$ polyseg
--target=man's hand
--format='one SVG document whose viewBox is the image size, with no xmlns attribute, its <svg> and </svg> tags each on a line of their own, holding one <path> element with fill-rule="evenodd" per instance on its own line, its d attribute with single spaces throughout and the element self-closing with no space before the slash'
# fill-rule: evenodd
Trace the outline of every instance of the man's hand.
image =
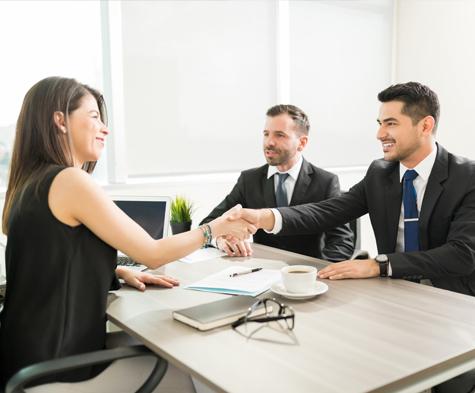
<svg viewBox="0 0 475 393">
<path fill-rule="evenodd" d="M 136 271 L 122 267 L 117 267 L 116 272 L 117 276 L 125 281 L 128 285 L 136 288 L 141 291 L 144 291 L 146 287 L 146 284 L 150 284 L 168 288 L 171 288 L 179 285 L 179 281 L 176 279 L 168 276 L 162 275 L 154 275 L 149 273 Z"/>
<path fill-rule="evenodd" d="M 380 272 L 379 264 L 373 259 L 368 259 L 364 260 L 352 260 L 334 263 L 331 264 L 318 272 L 318 277 L 320 278 L 334 280 L 352 278 L 366 278 L 379 276 Z"/>
<path fill-rule="evenodd" d="M 273 212 L 269 209 L 253 209 L 243 208 L 239 205 L 237 205 L 233 208 L 225 213 L 229 220 L 243 219 L 253 225 L 258 229 L 260 228 L 268 230 L 272 230 L 275 224 L 275 220 Z M 232 214 L 227 214 L 232 212 Z"/>
<path fill-rule="evenodd" d="M 242 205 L 240 204 L 238 204 L 236 205 L 224 213 L 223 212 L 222 217 L 228 217 L 232 219 L 238 219 L 242 217 L 240 216 L 242 209 Z"/>
<path fill-rule="evenodd" d="M 235 239 L 228 239 L 224 237 L 219 237 L 217 240 L 217 247 L 225 252 L 229 256 L 238 257 L 247 256 L 251 256 L 253 251 L 249 242 L 247 241 L 242 241 Z"/>
</svg>

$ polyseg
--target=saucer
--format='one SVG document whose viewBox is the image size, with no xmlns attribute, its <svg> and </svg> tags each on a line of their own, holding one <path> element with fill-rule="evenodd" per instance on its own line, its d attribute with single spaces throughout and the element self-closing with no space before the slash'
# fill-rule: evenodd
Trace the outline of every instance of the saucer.
<svg viewBox="0 0 475 393">
<path fill-rule="evenodd" d="M 321 294 L 327 292 L 328 288 L 327 284 L 319 281 L 315 281 L 313 288 L 309 292 L 303 293 L 292 293 L 287 291 L 284 287 L 282 282 L 278 282 L 274 283 L 271 287 L 272 292 L 273 292 L 286 298 L 299 300 L 304 299 L 308 299 Z"/>
</svg>

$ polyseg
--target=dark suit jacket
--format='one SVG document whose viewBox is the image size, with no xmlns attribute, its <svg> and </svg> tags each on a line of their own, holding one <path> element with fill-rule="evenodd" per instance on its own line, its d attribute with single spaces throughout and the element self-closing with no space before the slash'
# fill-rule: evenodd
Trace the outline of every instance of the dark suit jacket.
<svg viewBox="0 0 475 393">
<path fill-rule="evenodd" d="M 387 254 L 391 263 L 393 277 L 414 279 L 429 278 L 434 286 L 466 294 L 475 295 L 475 162 L 451 154 L 438 144 L 437 157 L 430 175 L 421 208 L 419 223 L 419 234 L 421 251 L 404 253 L 395 253 L 398 224 L 401 209 L 402 187 L 399 178 L 399 163 L 376 160 L 370 166 L 363 180 L 351 188 L 349 192 L 339 197 L 321 203 L 289 208 L 279 208 L 283 218 L 283 227 L 280 234 L 303 234 L 326 229 L 369 213 L 375 236 L 379 253 Z"/>
<path fill-rule="evenodd" d="M 353 234 L 347 225 L 341 225 L 336 228 L 328 228 L 325 234 L 316 229 L 303 235 L 296 236 L 289 232 L 287 236 L 278 236 L 266 233 L 262 230 L 257 231 L 254 237 L 254 242 L 282 249 L 332 261 L 337 261 L 347 259 L 352 255 L 354 249 L 353 242 Z M 243 171 L 231 192 L 201 223 L 206 223 L 219 216 L 237 204 L 247 208 L 272 208 L 276 206 L 274 186 L 274 177 L 267 179 L 268 164 L 261 167 Z M 314 166 L 304 159 L 292 196 L 290 206 L 311 202 L 321 201 L 336 196 L 340 194 L 339 183 L 337 176 Z"/>
</svg>

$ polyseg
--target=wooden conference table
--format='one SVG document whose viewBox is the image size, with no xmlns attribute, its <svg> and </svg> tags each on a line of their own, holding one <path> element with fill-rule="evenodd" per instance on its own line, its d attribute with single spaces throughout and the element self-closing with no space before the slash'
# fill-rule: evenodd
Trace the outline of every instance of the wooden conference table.
<svg viewBox="0 0 475 393">
<path fill-rule="evenodd" d="M 418 392 L 475 367 L 475 298 L 401 280 L 375 278 L 362 280 L 324 281 L 329 287 L 329 291 L 312 299 L 297 301 L 274 296 L 292 307 L 296 312 L 295 327 L 292 334 L 264 325 L 241 330 L 251 338 L 233 331 L 229 326 L 202 332 L 172 319 L 172 310 L 183 308 L 220 299 L 225 295 L 186 290 L 181 288 L 167 289 L 150 288 L 144 293 L 125 288 L 117 292 L 117 297 L 108 308 L 109 319 L 179 368 L 188 372 L 217 391 L 234 392 L 347 392 Z M 280 269 L 287 264 L 310 264 L 320 268 L 326 265 L 324 261 L 255 244 L 253 259 L 223 257 L 192 264 L 176 262 L 160 268 L 159 272 L 180 278 L 182 286 L 234 264 Z"/>
</svg>

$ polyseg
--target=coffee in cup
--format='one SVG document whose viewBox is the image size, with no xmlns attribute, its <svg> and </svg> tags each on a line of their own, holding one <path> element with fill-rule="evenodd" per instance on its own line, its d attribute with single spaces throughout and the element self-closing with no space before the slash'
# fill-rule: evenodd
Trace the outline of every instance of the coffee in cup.
<svg viewBox="0 0 475 393">
<path fill-rule="evenodd" d="M 316 267 L 305 265 L 295 265 L 291 266 L 287 266 L 281 269 L 282 281 L 285 288 L 288 292 L 293 293 L 307 293 L 311 291 L 314 287 L 316 279 L 317 271 Z"/>
</svg>

